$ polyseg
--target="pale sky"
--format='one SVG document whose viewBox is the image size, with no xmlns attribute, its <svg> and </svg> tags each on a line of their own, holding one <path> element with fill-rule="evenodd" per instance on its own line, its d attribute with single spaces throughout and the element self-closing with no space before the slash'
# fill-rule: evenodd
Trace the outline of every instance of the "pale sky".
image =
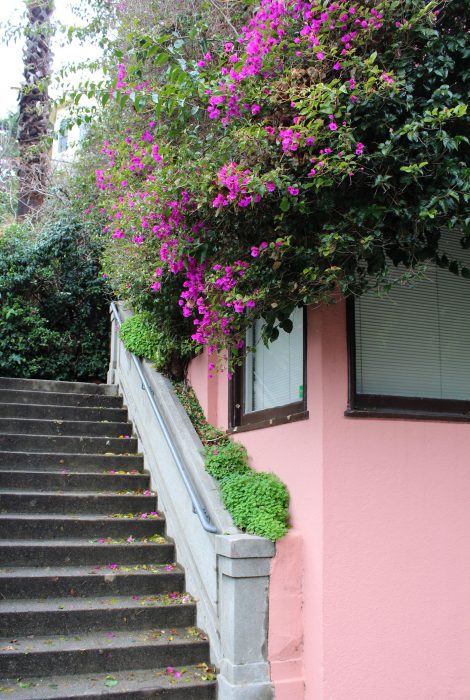
<svg viewBox="0 0 470 700">
<path fill-rule="evenodd" d="M 11 43 L 7 46 L 0 44 L 0 117 L 4 117 L 10 112 L 16 110 L 17 89 L 22 79 L 22 42 Z M 99 55 L 96 47 L 85 47 L 71 44 L 65 47 L 60 47 L 56 38 L 53 48 L 54 54 L 54 69 L 57 70 L 71 61 L 82 61 L 86 56 L 95 58 Z M 23 0 L 0 0 L 0 23 L 10 21 L 14 24 L 19 24 L 24 5 Z M 55 0 L 55 8 L 54 17 L 65 24 L 77 25 L 78 21 L 71 12 L 70 7 L 77 0 Z"/>
</svg>

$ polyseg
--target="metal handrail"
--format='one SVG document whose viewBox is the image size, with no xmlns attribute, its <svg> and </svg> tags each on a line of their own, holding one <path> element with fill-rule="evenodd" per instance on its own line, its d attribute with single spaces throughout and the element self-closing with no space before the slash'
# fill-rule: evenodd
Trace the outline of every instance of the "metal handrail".
<svg viewBox="0 0 470 700">
<path fill-rule="evenodd" d="M 142 388 L 146 393 L 153 411 L 171 454 L 174 460 L 192 503 L 193 510 L 198 516 L 203 528 L 208 532 L 217 534 L 221 531 L 213 524 L 207 510 L 198 493 L 174 444 L 168 429 L 154 398 L 152 390 L 145 376 L 140 359 L 131 352 L 132 359 L 136 368 L 142 383 Z M 115 303 L 111 302 L 111 308 L 115 320 L 120 328 L 122 323 L 119 311 Z"/>
</svg>

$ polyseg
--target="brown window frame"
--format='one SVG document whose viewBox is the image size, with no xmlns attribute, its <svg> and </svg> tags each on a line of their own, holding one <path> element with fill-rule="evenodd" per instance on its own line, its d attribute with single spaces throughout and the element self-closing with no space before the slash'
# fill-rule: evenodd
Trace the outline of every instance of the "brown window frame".
<svg viewBox="0 0 470 700">
<path fill-rule="evenodd" d="M 349 297 L 346 302 L 347 345 L 348 349 L 348 404 L 344 415 L 352 417 L 379 417 L 459 421 L 464 422 L 470 422 L 470 400 L 461 400 L 367 394 L 361 394 L 357 392 L 356 375 L 356 345 L 355 322 L 355 297 Z"/>
<path fill-rule="evenodd" d="M 229 433 L 241 432 L 265 428 L 277 425 L 294 422 L 308 418 L 307 401 L 307 319 L 306 307 L 303 311 L 303 399 L 292 403 L 263 410 L 245 413 L 244 408 L 244 392 L 246 363 L 244 362 L 235 368 L 232 378 L 229 382 Z"/>
</svg>

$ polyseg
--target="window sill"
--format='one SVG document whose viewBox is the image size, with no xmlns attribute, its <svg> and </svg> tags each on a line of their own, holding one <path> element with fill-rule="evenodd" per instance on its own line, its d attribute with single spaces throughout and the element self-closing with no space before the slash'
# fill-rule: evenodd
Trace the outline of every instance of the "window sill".
<svg viewBox="0 0 470 700">
<path fill-rule="evenodd" d="M 279 425 L 286 424 L 308 419 L 310 413 L 306 410 L 280 417 L 274 417 L 247 424 L 233 427 L 227 430 L 227 434 L 234 434 L 272 427 Z"/>
<path fill-rule="evenodd" d="M 345 417 L 356 418 L 395 419 L 393 420 L 417 420 L 440 421 L 455 422 L 470 423 L 470 414 L 433 411 L 426 411 L 399 409 L 394 408 L 388 409 L 380 408 L 376 409 L 368 408 L 365 409 L 355 408 L 353 409 L 346 409 L 344 413 Z"/>
</svg>

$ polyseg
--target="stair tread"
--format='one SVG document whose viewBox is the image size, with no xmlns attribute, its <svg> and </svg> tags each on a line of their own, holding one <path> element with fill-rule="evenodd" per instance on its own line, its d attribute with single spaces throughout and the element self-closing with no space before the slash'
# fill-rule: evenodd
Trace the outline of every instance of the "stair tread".
<svg viewBox="0 0 470 700">
<path fill-rule="evenodd" d="M 45 513 L 36 513 L 14 512 L 10 511 L 7 513 L 0 513 L 0 520 L 16 519 L 20 518 L 24 520 L 29 520 L 33 521 L 42 520 L 54 520 L 96 522 L 106 522 L 121 521 L 125 520 L 134 523 L 137 521 L 145 520 L 149 521 L 154 520 L 158 521 L 166 519 L 164 514 L 160 513 L 156 516 L 149 518 L 136 517 L 130 518 L 115 518 L 105 514 L 92 514 L 88 513 L 84 514 L 69 514 L 49 512 Z"/>
<path fill-rule="evenodd" d="M 74 577 L 91 578 L 96 579 L 100 576 L 109 577 L 116 577 L 122 575 L 147 575 L 151 576 L 157 573 L 170 576 L 175 573 L 183 573 L 182 567 L 177 564 L 133 565 L 128 566 L 124 565 L 110 564 L 111 565 L 67 566 L 57 566 L 25 567 L 21 566 L 5 567 L 0 567 L 0 578 L 6 579 L 20 577 L 24 579 L 45 578 L 54 579 L 62 577 Z"/>
<path fill-rule="evenodd" d="M 42 418 L 20 417 L 0 417 L 0 425 L 11 421 L 25 424 L 38 423 L 79 424 L 83 423 L 88 424 L 92 423 L 102 425 L 118 425 L 127 427 L 131 427 L 131 422 L 126 420 L 120 421 L 96 420 L 76 420 L 56 418 Z"/>
<path fill-rule="evenodd" d="M 104 648 L 109 649 L 138 647 L 143 646 L 153 646 L 158 647 L 164 645 L 192 644 L 201 641 L 207 641 L 206 635 L 196 627 L 184 628 L 173 628 L 167 629 L 152 629 L 124 630 L 120 629 L 105 631 L 86 632 L 75 635 L 56 634 L 48 635 L 31 635 L 14 639 L 0 638 L 0 658 L 5 655 L 22 655 L 28 653 L 57 651 L 77 651 L 99 649 Z"/>
<path fill-rule="evenodd" d="M 99 393 L 67 392 L 54 392 L 39 390 L 11 388 L 7 388 L 0 386 L 0 399 L 2 404 L 16 404 L 45 405 L 80 406 L 90 406 L 96 408 L 114 407 L 121 408 L 123 403 L 122 397 L 115 395 L 111 395 Z"/>
<path fill-rule="evenodd" d="M 53 490 L 67 488 L 80 491 L 85 487 L 91 489 L 91 483 L 96 488 L 110 492 L 122 491 L 126 485 L 136 488 L 143 488 L 150 483 L 150 475 L 147 471 L 129 470 L 118 470 L 122 473 L 117 473 L 118 469 L 112 471 L 115 473 L 86 471 L 81 472 L 64 470 L 5 469 L 0 466 L 0 488 L 7 489 L 16 489 L 20 484 L 24 487 L 30 489 L 46 489 Z M 151 490 L 148 485 L 145 490 Z"/>
<path fill-rule="evenodd" d="M 124 670 L 110 674 L 106 673 L 82 674 L 73 675 L 23 678 L 18 682 L 18 679 L 5 679 L 0 682 L 10 700 L 53 700 L 57 698 L 78 698 L 104 696 L 112 696 L 126 692 L 142 692 L 142 697 L 153 697 L 148 693 L 161 689 L 166 691 L 165 697 L 171 697 L 166 693 L 177 690 L 182 686 L 188 687 L 203 686 L 215 687 L 214 681 L 211 673 L 212 669 L 202 662 L 198 665 L 191 665 L 183 667 L 175 666 L 173 672 L 169 672 L 166 668 L 162 669 L 136 670 Z M 115 686 L 109 687 L 104 684 L 110 676 L 118 682 Z M 21 688 L 19 682 L 31 687 Z"/>
<path fill-rule="evenodd" d="M 114 474 L 107 470 L 102 472 L 90 471 L 91 472 L 79 471 L 71 471 L 68 469 L 58 470 L 36 469 L 38 470 L 20 468 L 15 470 L 9 469 L 5 469 L 0 465 L 0 474 L 10 474 L 14 473 L 20 475 L 32 475 L 36 476 L 45 475 L 50 475 L 56 477 L 64 476 L 95 477 L 99 476 L 104 479 L 117 476 L 135 477 L 150 476 L 149 472 L 145 470 L 139 472 L 137 469 L 129 470 L 113 470 Z"/>
<path fill-rule="evenodd" d="M 55 613 L 65 611 L 101 610 L 106 609 L 112 610 L 133 609 L 140 609 L 150 607 L 178 607 L 182 605 L 194 605 L 195 601 L 189 593 L 183 592 L 171 592 L 166 594 L 121 596 L 101 596 L 85 598 L 71 597 L 64 597 L 37 599 L 18 599 L 0 600 L 0 614 L 11 612 L 26 614 L 31 614 L 39 612 L 46 612 Z"/>
<path fill-rule="evenodd" d="M 143 546 L 147 547 L 151 545 L 160 546 L 164 544 L 174 544 L 171 540 L 159 534 L 166 542 L 151 542 L 153 541 L 142 542 L 137 539 L 132 542 L 128 542 L 122 537 L 121 541 L 101 542 L 98 540 L 104 538 L 93 538 L 92 540 L 84 538 L 75 538 L 33 539 L 29 538 L 7 539 L 0 539 L 0 547 L 8 548 L 32 546 L 57 547 L 88 547 L 92 545 L 101 548 L 107 548 L 111 550 L 116 547 L 120 547 L 124 546 L 129 547 Z"/>
<path fill-rule="evenodd" d="M 26 497 L 43 496 L 57 496 L 62 497 L 64 496 L 76 498 L 88 498 L 96 496 L 100 497 L 119 498 L 128 496 L 132 498 L 152 499 L 156 499 L 156 493 L 153 492 L 149 495 L 138 493 L 121 493 L 109 491 L 69 491 L 63 490 L 59 491 L 39 490 L 11 489 L 13 488 L 4 489 L 0 488 L 0 495 L 22 495 Z"/>
<path fill-rule="evenodd" d="M 92 472 L 96 474 L 106 474 L 113 471 L 127 471 L 134 470 L 138 473 L 142 473 L 144 465 L 143 455 L 139 454 L 117 454 L 113 455 L 105 453 L 62 453 L 0 451 L 0 465 L 3 471 L 17 471 L 18 469 L 32 471 L 46 470 L 50 473 L 70 472 L 76 474 L 87 472 Z"/>
<path fill-rule="evenodd" d="M 35 455 L 41 458 L 49 456 L 55 459 L 59 457 L 78 457 L 82 459 L 91 458 L 96 458 L 105 459 L 111 457 L 127 458 L 132 457 L 143 457 L 139 454 L 129 455 L 93 452 L 87 453 L 65 452 L 61 453 L 55 452 L 27 452 L 19 450 L 2 450 L 1 453 L 5 455 L 28 455 L 29 458 Z M 48 437 L 55 437 L 53 436 L 45 436 Z"/>
<path fill-rule="evenodd" d="M 87 407 L 74 407 L 69 404 L 41 404 L 37 403 L 31 404 L 7 402 L 0 402 L 4 405 L 14 408 L 24 408 L 29 405 L 37 409 L 50 409 L 52 407 L 58 410 L 62 408 L 69 410 L 73 408 L 82 409 Z M 106 406 L 100 407 L 95 407 L 93 406 L 88 408 L 88 410 L 98 410 L 125 411 L 128 409 L 117 407 L 110 407 Z M 97 396 L 101 399 L 101 395 L 85 394 L 78 393 L 79 396 Z M 61 396 L 70 396 L 69 392 L 65 394 L 58 392 L 52 392 L 55 394 Z M 48 393 L 49 392 L 34 392 L 40 394 Z M 21 390 L 18 391 L 21 395 Z"/>
<path fill-rule="evenodd" d="M 0 388 L 5 389 L 11 388 L 20 390 L 33 391 L 45 391 L 51 393 L 57 393 L 52 389 L 62 390 L 66 393 L 82 393 L 82 391 L 89 389 L 91 394 L 106 395 L 118 396 L 118 390 L 115 385 L 98 382 L 82 382 L 78 381 L 41 379 L 31 378 L 22 378 L 0 377 Z"/>
<path fill-rule="evenodd" d="M 82 440 L 86 439 L 91 440 L 123 440 L 132 441 L 136 440 L 135 436 L 130 436 L 126 438 L 122 438 L 114 436 L 101 435 L 97 436 L 84 434 L 86 435 L 48 434 L 21 433 L 13 432 L 0 432 L 1 438 L 16 437 L 23 439 L 28 438 L 34 438 L 63 439 L 67 439 Z M 1 451 L 9 452 L 9 450 L 3 450 Z M 77 454 L 76 451 L 70 454 Z M 53 421 L 43 421 L 46 422 L 55 422 Z M 56 452 L 51 454 L 57 454 Z M 101 454 L 100 452 L 95 454 Z"/>
</svg>

